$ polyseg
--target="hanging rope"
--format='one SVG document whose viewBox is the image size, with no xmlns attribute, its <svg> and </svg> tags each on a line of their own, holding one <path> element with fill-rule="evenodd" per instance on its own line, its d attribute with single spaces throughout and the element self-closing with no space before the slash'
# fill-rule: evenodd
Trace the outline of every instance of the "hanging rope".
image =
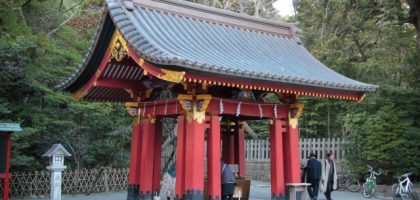
<svg viewBox="0 0 420 200">
<path fill-rule="evenodd" d="M 263 113 L 262 109 L 261 104 L 258 104 L 260 116 L 261 120 L 263 117 Z"/>
<path fill-rule="evenodd" d="M 222 114 L 223 114 L 224 110 L 223 100 L 221 99 L 220 98 L 219 107 L 219 113 Z"/>
<path fill-rule="evenodd" d="M 145 117 L 146 106 L 147 102 L 144 103 L 144 104 L 142 116 Z"/>
<path fill-rule="evenodd" d="M 277 104 L 275 104 L 274 109 L 274 114 L 275 118 L 278 118 L 277 108 Z"/>
<path fill-rule="evenodd" d="M 239 102 L 237 106 L 236 114 L 237 118 L 240 114 L 241 110 L 241 106 L 242 102 Z"/>
<path fill-rule="evenodd" d="M 178 102 L 176 102 L 175 105 L 175 112 L 177 115 L 178 111 Z"/>
<path fill-rule="evenodd" d="M 165 117 L 167 114 L 167 107 L 168 99 L 166 99 L 165 103 L 164 112 Z"/>
<path fill-rule="evenodd" d="M 154 101 L 154 104 L 152 116 L 154 117 L 155 115 L 156 101 Z"/>
</svg>

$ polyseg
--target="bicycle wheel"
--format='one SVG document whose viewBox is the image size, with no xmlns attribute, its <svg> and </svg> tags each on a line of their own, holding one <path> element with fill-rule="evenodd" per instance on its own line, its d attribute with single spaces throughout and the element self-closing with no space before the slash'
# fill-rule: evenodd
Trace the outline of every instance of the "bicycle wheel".
<svg viewBox="0 0 420 200">
<path fill-rule="evenodd" d="M 362 187 L 363 187 L 363 192 L 362 192 L 364 197 L 369 198 L 373 196 L 374 196 L 375 190 L 375 188 L 373 187 L 369 187 L 367 183 L 368 182 L 365 182 Z"/>
<path fill-rule="evenodd" d="M 358 192 L 360 189 L 360 183 L 356 178 L 352 177 L 350 178 L 346 181 L 346 187 L 349 191 L 354 192 Z"/>
<path fill-rule="evenodd" d="M 419 200 L 419 198 L 417 192 L 416 193 L 415 188 L 414 190 L 411 183 L 408 188 L 408 191 L 409 195 L 408 195 L 410 199 L 411 200 Z"/>
<path fill-rule="evenodd" d="M 399 200 L 403 199 L 401 197 L 400 191 L 399 184 L 396 183 L 392 185 L 392 189 L 391 193 L 392 191 L 392 196 L 394 200 Z"/>
<path fill-rule="evenodd" d="M 416 192 L 411 192 L 410 195 L 410 200 L 419 200 L 419 196 L 418 195 Z"/>
</svg>

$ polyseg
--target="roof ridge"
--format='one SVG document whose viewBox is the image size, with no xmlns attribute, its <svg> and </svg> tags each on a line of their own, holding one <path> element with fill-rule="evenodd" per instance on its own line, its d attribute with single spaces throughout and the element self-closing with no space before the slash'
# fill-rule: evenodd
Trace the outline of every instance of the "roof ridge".
<svg viewBox="0 0 420 200">
<path fill-rule="evenodd" d="M 221 24 L 252 30 L 263 32 L 270 34 L 276 34 L 296 38 L 298 41 L 297 27 L 293 24 L 271 20 L 234 12 L 227 10 L 215 8 L 200 4 L 186 1 L 176 0 L 109 0 L 106 2 L 116 1 L 120 1 L 128 11 L 133 10 L 135 5 L 160 11 L 198 19 Z"/>
</svg>

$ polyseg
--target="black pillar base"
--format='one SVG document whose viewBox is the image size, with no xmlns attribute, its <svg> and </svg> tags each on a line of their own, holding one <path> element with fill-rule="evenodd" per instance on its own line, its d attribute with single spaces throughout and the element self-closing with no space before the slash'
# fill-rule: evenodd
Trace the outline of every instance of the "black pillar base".
<svg viewBox="0 0 420 200">
<path fill-rule="evenodd" d="M 175 200 L 203 200 L 203 191 L 201 190 L 187 190 L 186 192 L 181 198 L 178 196 L 175 197 Z"/>
<path fill-rule="evenodd" d="M 153 199 L 152 194 L 152 192 L 150 191 L 140 191 L 139 197 L 141 197 L 138 199 L 143 200 L 151 200 Z"/>
<path fill-rule="evenodd" d="M 221 196 L 220 198 L 219 196 L 213 197 L 209 195 L 208 198 L 208 200 L 221 200 Z"/>
<path fill-rule="evenodd" d="M 286 200 L 287 199 L 285 195 L 283 194 L 276 194 L 272 193 L 272 195 L 271 199 L 274 200 Z"/>
<path fill-rule="evenodd" d="M 138 200 L 140 199 L 139 190 L 139 185 L 134 184 L 130 184 L 128 185 L 127 200 Z"/>
</svg>

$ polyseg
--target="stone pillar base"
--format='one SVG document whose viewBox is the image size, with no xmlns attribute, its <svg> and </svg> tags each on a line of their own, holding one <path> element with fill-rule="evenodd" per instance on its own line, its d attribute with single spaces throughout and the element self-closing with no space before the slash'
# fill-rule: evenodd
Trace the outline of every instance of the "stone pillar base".
<svg viewBox="0 0 420 200">
<path fill-rule="evenodd" d="M 139 185 L 131 184 L 129 186 L 128 184 L 127 200 L 139 200 L 140 198 L 139 189 Z"/>
</svg>

